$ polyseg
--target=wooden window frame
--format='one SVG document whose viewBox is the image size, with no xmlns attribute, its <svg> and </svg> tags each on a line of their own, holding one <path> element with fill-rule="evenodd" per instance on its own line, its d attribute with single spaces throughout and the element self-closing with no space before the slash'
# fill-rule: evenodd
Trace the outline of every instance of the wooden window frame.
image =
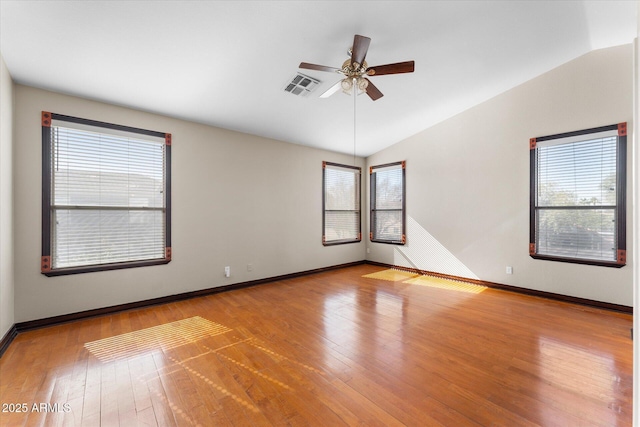
<svg viewBox="0 0 640 427">
<path fill-rule="evenodd" d="M 406 245 L 406 162 L 404 161 L 390 163 L 372 166 L 369 168 L 370 178 L 370 233 L 369 237 L 371 242 L 398 245 Z M 376 208 L 376 169 L 388 168 L 393 166 L 400 166 L 402 173 L 402 205 L 401 209 L 393 209 L 393 211 L 401 211 L 402 231 L 400 240 L 383 239 L 376 235 L 374 226 L 376 213 L 383 210 Z"/>
<path fill-rule="evenodd" d="M 530 156 L 530 206 L 529 255 L 535 259 L 599 266 L 619 268 L 626 265 L 626 198 L 627 142 L 627 123 L 622 123 L 576 131 L 533 138 L 529 140 Z M 551 140 L 567 138 L 617 130 L 616 161 L 616 182 L 615 229 L 617 243 L 616 252 L 616 260 L 611 262 L 602 260 L 567 257 L 539 254 L 537 244 L 536 226 L 538 218 L 537 193 L 537 177 L 538 173 L 537 150 L 537 143 Z"/>
<path fill-rule="evenodd" d="M 362 238 L 361 227 L 362 222 L 361 201 L 361 187 L 362 183 L 361 176 L 361 168 L 359 167 L 323 161 L 322 165 L 323 169 L 323 186 L 322 207 L 323 211 L 322 228 L 322 244 L 325 246 L 329 246 L 361 242 Z M 352 239 L 327 240 L 326 233 L 326 224 L 327 226 L 326 215 L 327 211 L 326 206 L 326 186 L 327 182 L 326 177 L 326 172 L 327 166 L 333 166 L 346 169 L 350 169 L 357 171 L 356 175 L 358 179 L 357 188 L 357 193 L 355 196 L 358 200 L 358 208 L 356 211 L 358 214 L 358 234 L 356 238 Z"/>
<path fill-rule="evenodd" d="M 171 238 L 171 134 L 92 120 L 43 111 L 41 120 L 42 130 L 42 239 L 41 274 L 48 276 L 55 276 L 149 266 L 166 264 L 170 262 L 172 257 Z M 52 265 L 53 221 L 52 192 L 52 158 L 51 153 L 52 133 L 51 126 L 53 120 L 74 123 L 99 128 L 121 131 L 164 139 L 165 160 L 164 171 L 164 232 L 165 246 L 164 257 L 150 260 L 143 260 L 89 265 L 52 269 Z"/>
</svg>

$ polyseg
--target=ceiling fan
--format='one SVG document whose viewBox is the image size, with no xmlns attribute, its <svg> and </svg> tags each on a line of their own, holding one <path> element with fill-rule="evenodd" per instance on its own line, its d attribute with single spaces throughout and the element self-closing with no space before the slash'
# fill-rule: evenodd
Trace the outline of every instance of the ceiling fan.
<svg viewBox="0 0 640 427">
<path fill-rule="evenodd" d="M 367 94 L 374 101 L 384 96 L 380 91 L 367 77 L 382 75 L 406 73 L 410 73 L 414 71 L 414 61 L 410 61 L 369 67 L 365 59 L 371 40 L 370 38 L 355 34 L 352 48 L 349 51 L 350 58 L 343 63 L 342 68 L 338 68 L 312 64 L 304 62 L 300 63 L 299 68 L 330 72 L 336 72 L 344 75 L 345 77 L 330 88 L 319 97 L 324 98 L 330 96 L 341 89 L 349 94 L 354 87 Z"/>
</svg>

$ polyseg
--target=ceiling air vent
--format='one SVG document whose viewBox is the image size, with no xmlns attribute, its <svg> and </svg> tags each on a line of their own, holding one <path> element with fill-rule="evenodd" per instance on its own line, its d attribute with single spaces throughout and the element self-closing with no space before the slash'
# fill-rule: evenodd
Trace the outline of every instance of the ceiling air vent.
<svg viewBox="0 0 640 427">
<path fill-rule="evenodd" d="M 297 96 L 306 96 L 310 94 L 321 82 L 314 78 L 307 76 L 303 74 L 297 73 L 287 85 L 284 89 L 285 91 Z"/>
</svg>

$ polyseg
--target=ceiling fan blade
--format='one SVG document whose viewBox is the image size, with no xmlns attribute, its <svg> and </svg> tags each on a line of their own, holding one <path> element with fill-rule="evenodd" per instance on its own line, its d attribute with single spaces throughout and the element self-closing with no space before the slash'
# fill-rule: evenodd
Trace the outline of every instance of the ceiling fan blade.
<svg viewBox="0 0 640 427">
<path fill-rule="evenodd" d="M 369 97 L 374 101 L 382 97 L 383 95 L 379 90 L 369 79 L 364 79 L 368 81 L 368 85 L 366 89 L 366 92 Z"/>
<path fill-rule="evenodd" d="M 299 68 L 315 70 L 321 71 L 332 72 L 338 72 L 341 70 L 337 68 L 325 66 L 301 62 L 299 66 Z"/>
<path fill-rule="evenodd" d="M 357 63 L 361 65 L 364 61 L 370 44 L 371 40 L 370 38 L 358 35 L 355 35 L 353 44 L 352 48 L 351 63 Z"/>
<path fill-rule="evenodd" d="M 319 96 L 319 98 L 326 98 L 332 95 L 341 89 L 341 86 L 342 80 L 340 80 L 332 86 L 326 91 Z"/>
<path fill-rule="evenodd" d="M 367 73 L 369 76 L 390 74 L 409 73 L 414 72 L 415 66 L 415 61 L 407 61 L 404 62 L 374 66 L 368 68 Z"/>
</svg>

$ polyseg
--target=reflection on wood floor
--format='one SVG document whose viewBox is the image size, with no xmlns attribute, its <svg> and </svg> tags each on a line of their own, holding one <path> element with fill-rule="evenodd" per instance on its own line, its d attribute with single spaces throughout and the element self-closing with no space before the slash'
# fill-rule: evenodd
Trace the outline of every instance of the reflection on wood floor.
<svg viewBox="0 0 640 427">
<path fill-rule="evenodd" d="M 328 426 L 348 425 L 385 426 L 629 426 L 632 419 L 632 365 L 631 316 L 617 313 L 452 282 L 384 271 L 379 266 L 363 265 L 27 332 L 19 334 L 0 361 L 0 426 L 44 425 L 123 426 L 264 426 L 279 425 Z"/>
</svg>

